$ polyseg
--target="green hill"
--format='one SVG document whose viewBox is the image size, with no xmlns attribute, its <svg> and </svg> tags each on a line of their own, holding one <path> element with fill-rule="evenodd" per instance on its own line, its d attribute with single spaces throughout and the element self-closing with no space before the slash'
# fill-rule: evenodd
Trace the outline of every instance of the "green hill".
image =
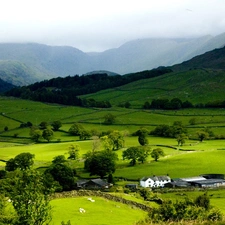
<svg viewBox="0 0 225 225">
<path fill-rule="evenodd" d="M 225 47 L 217 49 L 207 52 L 206 53 L 195 57 L 190 60 L 184 62 L 180 64 L 175 65 L 171 67 L 174 71 L 186 70 L 194 68 L 202 68 L 221 69 L 225 69 Z"/>
<path fill-rule="evenodd" d="M 3 80 L 16 86 L 21 86 L 30 84 L 35 82 L 35 81 L 44 79 L 45 77 L 40 74 L 35 72 L 35 70 L 18 61 L 12 60 L 0 60 L 0 78 Z"/>
<path fill-rule="evenodd" d="M 145 101 L 150 101 L 154 99 L 166 98 L 170 99 L 174 98 L 178 98 L 184 101 L 188 100 L 195 104 L 201 103 L 205 104 L 209 102 L 221 101 L 225 101 L 225 95 L 224 91 L 225 87 L 225 47 L 223 47 L 192 58 L 192 59 L 168 68 L 172 69 L 174 72 L 165 74 L 161 76 L 140 80 L 115 88 L 83 96 L 81 98 L 92 98 L 99 101 L 106 99 L 112 103 L 118 105 L 128 101 L 135 107 L 142 107 Z"/>
<path fill-rule="evenodd" d="M 143 105 L 145 101 L 151 101 L 152 99 L 165 98 L 171 99 L 174 98 L 179 98 L 184 101 L 187 100 L 193 103 L 205 103 L 213 101 L 221 100 L 225 100 L 225 95 L 224 91 L 225 87 L 225 71 L 221 70 L 203 69 L 198 69 L 182 72 L 174 72 L 157 77 L 145 79 L 130 83 L 126 85 L 111 89 L 109 89 L 92 94 L 82 96 L 82 98 L 92 98 L 98 101 L 105 99 L 109 100 L 111 104 L 117 105 L 121 103 L 129 101 L 133 106 L 139 107 Z"/>
</svg>

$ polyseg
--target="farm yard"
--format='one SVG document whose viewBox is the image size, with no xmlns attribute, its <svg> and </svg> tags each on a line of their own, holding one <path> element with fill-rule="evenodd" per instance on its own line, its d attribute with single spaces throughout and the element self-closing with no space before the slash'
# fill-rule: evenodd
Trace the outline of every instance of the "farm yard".
<svg viewBox="0 0 225 225">
<path fill-rule="evenodd" d="M 4 170 L 5 166 L 5 162 L 21 153 L 28 152 L 35 155 L 34 162 L 34 168 L 42 171 L 50 166 L 55 156 L 63 155 L 67 159 L 69 156 L 69 149 L 73 146 L 79 146 L 79 155 L 78 160 L 71 160 L 67 163 L 76 170 L 76 179 L 87 179 L 99 177 L 95 175 L 91 176 L 84 168 L 84 158 L 85 154 L 93 149 L 93 144 L 94 140 L 92 137 L 82 140 L 78 136 L 74 136 L 69 133 L 70 127 L 75 123 L 81 124 L 85 130 L 98 132 L 119 131 L 124 135 L 124 146 L 115 151 L 118 156 L 115 173 L 113 175 L 115 182 L 113 188 L 114 192 L 120 195 L 124 198 L 131 198 L 137 202 L 143 201 L 141 197 L 132 193 L 123 193 L 125 189 L 125 185 L 129 183 L 139 184 L 139 180 L 144 176 L 163 175 L 169 174 L 171 178 L 187 177 L 196 176 L 209 173 L 224 174 L 225 154 L 225 139 L 216 137 L 225 133 L 225 111 L 222 109 L 186 109 L 175 111 L 132 109 L 116 107 L 105 109 L 82 108 L 69 106 L 63 106 L 55 104 L 47 104 L 23 100 L 6 98 L 2 97 L 0 100 L 0 125 L 1 129 L 0 134 L 0 170 Z M 147 216 L 146 212 L 133 208 L 121 203 L 119 203 L 92 196 L 95 199 L 94 208 L 92 202 L 87 201 L 87 197 L 65 198 L 54 199 L 50 202 L 53 207 L 53 216 L 52 225 L 70 220 L 72 224 L 86 224 L 89 220 L 88 224 L 127 224 L 125 225 L 134 224 L 143 219 Z M 134 146 L 140 146 L 137 136 L 133 135 L 137 130 L 144 127 L 150 132 L 160 125 L 172 126 L 177 121 L 181 121 L 183 126 L 187 131 L 188 137 L 182 145 L 178 145 L 176 137 L 161 137 L 151 134 L 147 136 L 149 149 L 161 148 L 165 154 L 156 161 L 149 154 L 144 163 L 138 162 L 133 166 L 130 165 L 130 159 L 123 159 L 123 152 L 127 149 Z M 62 125 L 59 130 L 55 131 L 53 136 L 50 142 L 41 137 L 38 142 L 33 141 L 30 134 L 30 127 L 20 125 L 30 122 L 35 126 L 39 126 L 44 121 L 50 126 L 53 121 L 61 121 Z M 172 191 L 164 192 L 160 190 L 154 192 L 163 199 L 182 200 L 186 196 L 193 198 L 203 191 L 196 189 L 188 192 L 180 192 Z M 225 190 L 221 189 L 217 190 L 209 190 L 208 191 L 212 205 L 218 208 L 225 214 L 225 209 L 222 203 L 225 198 Z M 214 133 L 214 137 L 207 137 L 203 141 L 199 140 L 197 133 L 199 130 L 207 128 Z M 107 126 L 104 122 L 104 116 L 108 113 L 113 114 L 116 118 L 115 123 Z M 85 213 L 78 212 L 80 207 L 85 209 Z M 105 145 L 101 144 L 98 150 L 103 150 Z M 190 120 L 194 118 L 196 123 L 191 124 Z M 150 206 L 157 206 L 153 201 Z M 103 217 L 101 212 L 104 212 L 107 216 Z M 147 201 L 143 204 L 150 204 Z"/>
</svg>

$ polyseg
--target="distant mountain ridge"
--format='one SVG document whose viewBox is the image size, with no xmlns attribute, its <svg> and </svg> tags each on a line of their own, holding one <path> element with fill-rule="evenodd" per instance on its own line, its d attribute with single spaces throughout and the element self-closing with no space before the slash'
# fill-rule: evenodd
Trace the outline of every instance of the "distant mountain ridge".
<svg viewBox="0 0 225 225">
<path fill-rule="evenodd" d="M 156 69 L 142 71 L 125 75 L 107 74 L 107 71 L 101 71 L 98 73 L 93 73 L 89 75 L 60 77 L 35 83 L 25 87 L 12 89 L 5 94 L 10 96 L 27 98 L 31 100 L 63 104 L 93 107 L 99 104 L 107 106 L 111 105 L 103 103 L 109 101 L 117 105 L 125 102 L 125 98 L 128 101 L 136 101 L 141 99 L 145 100 L 153 98 L 177 97 L 188 101 L 190 100 L 195 103 L 208 103 L 211 101 L 225 101 L 224 88 L 225 90 L 225 46 L 223 48 L 212 50 L 179 64 L 169 67 L 159 67 Z"/>
<path fill-rule="evenodd" d="M 205 36 L 198 38 L 153 38 L 136 40 L 128 42 L 118 48 L 112 49 L 99 53 L 85 53 L 73 47 L 65 46 L 51 46 L 33 43 L 22 44 L 14 43 L 4 43 L 0 44 L 0 78 L 15 85 L 27 85 L 39 81 L 56 77 L 65 77 L 69 75 L 73 76 L 77 74 L 81 75 L 93 71 L 111 71 L 118 74 L 124 74 L 147 70 L 161 66 L 170 66 L 188 60 L 197 55 L 199 55 L 211 50 L 225 46 L 225 33 L 224 33 L 215 37 L 209 36 Z M 18 79 L 14 79 L 16 75 Z"/>
</svg>

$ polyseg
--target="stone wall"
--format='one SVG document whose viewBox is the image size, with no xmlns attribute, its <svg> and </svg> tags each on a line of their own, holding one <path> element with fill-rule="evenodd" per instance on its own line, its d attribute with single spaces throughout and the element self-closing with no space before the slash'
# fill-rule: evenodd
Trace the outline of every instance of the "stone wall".
<svg viewBox="0 0 225 225">
<path fill-rule="evenodd" d="M 66 192 L 56 193 L 52 196 L 53 200 L 55 198 L 67 198 L 85 196 L 93 196 L 100 197 L 113 201 L 123 203 L 135 208 L 138 208 L 145 211 L 149 212 L 151 209 L 152 208 L 148 206 L 141 203 L 136 202 L 131 200 L 124 199 L 124 198 L 107 193 L 99 191 L 87 190 L 81 190 L 77 191 L 70 191 Z"/>
</svg>

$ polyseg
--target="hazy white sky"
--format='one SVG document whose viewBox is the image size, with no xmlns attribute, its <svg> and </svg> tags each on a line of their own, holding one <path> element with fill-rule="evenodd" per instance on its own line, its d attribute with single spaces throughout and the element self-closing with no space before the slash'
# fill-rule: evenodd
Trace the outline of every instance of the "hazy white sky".
<svg viewBox="0 0 225 225">
<path fill-rule="evenodd" d="M 0 27 L 0 42 L 36 42 L 51 45 L 66 45 L 73 46 L 83 51 L 103 51 L 107 49 L 117 47 L 130 40 L 153 37 L 195 37 L 209 34 L 216 35 L 225 32 L 225 0 L 112 0 L 29 0 L 1 0 Z"/>
</svg>

